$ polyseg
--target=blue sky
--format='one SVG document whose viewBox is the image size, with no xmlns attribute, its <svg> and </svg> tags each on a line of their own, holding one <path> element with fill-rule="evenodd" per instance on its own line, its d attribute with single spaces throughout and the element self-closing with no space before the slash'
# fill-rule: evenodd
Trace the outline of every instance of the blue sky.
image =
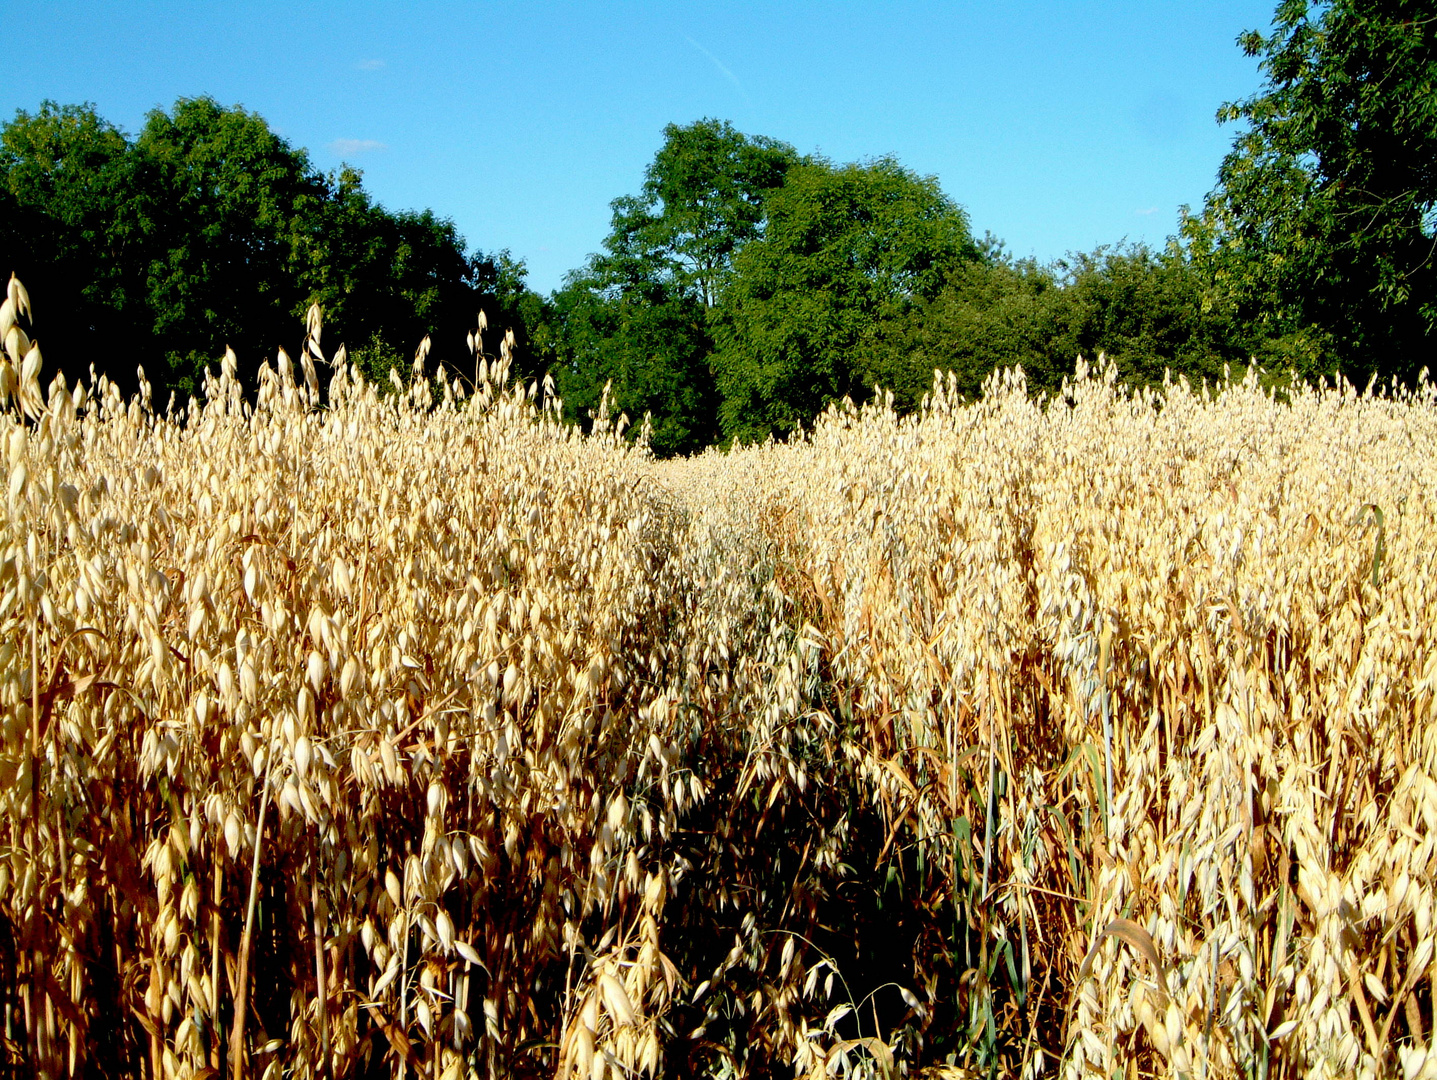
<svg viewBox="0 0 1437 1080">
<path fill-rule="evenodd" d="M 528 264 L 532 286 L 546 292 L 599 246 L 608 228 L 610 199 L 637 191 L 666 124 L 714 116 L 841 162 L 892 154 L 916 173 L 937 175 L 947 193 L 969 211 L 975 233 L 993 232 L 1016 254 L 1045 260 L 1125 238 L 1159 244 L 1175 229 L 1180 204 L 1200 205 L 1235 131 L 1213 121 L 1218 104 L 1257 92 L 1261 74 L 1234 44 L 1239 32 L 1268 26 L 1275 0 L 1214 2 L 714 3 L 41 3 L 5 4 L 0 20 L 7 55 L 0 118 L 50 98 L 64 103 L 91 101 L 107 119 L 134 134 L 149 109 L 202 94 L 256 111 L 326 171 L 346 160 L 362 169 L 371 195 L 393 209 L 429 207 L 454 220 L 472 248 L 509 249 Z"/>
</svg>

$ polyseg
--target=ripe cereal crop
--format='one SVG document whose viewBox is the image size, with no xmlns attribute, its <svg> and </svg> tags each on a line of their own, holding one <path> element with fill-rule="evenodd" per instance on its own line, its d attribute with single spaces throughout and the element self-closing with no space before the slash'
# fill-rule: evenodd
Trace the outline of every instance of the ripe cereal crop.
<svg viewBox="0 0 1437 1080">
<path fill-rule="evenodd" d="M 193 401 L 157 408 L 146 383 L 127 401 L 106 377 L 45 383 L 27 295 L 12 278 L 0 316 L 0 441 L 8 477 L 0 554 L 0 1062 L 17 1074 L 186 1077 L 1014 1076 L 1437 1077 L 1432 1040 L 1437 668 L 1437 391 L 1233 383 L 1132 390 L 1081 362 L 1057 400 L 1034 400 L 1017 372 L 996 373 L 973 403 L 940 375 L 917 412 L 840 402 L 793 440 L 659 462 L 602 407 L 586 432 L 565 423 L 550 387 L 511 381 L 507 361 L 477 363 L 474 384 L 425 366 L 381 389 L 321 346 L 322 314 L 311 309 L 297 365 L 282 351 L 244 394 L 230 353 Z"/>
</svg>

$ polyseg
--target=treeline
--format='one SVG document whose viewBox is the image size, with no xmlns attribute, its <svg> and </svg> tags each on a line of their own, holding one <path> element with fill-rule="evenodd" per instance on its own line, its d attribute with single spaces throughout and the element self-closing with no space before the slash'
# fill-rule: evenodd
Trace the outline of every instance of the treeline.
<svg viewBox="0 0 1437 1080">
<path fill-rule="evenodd" d="M 1161 250 L 1123 243 L 1044 264 L 1010 257 L 991 235 L 976 236 L 967 215 L 938 185 L 889 158 L 840 165 L 713 119 L 668 127 L 638 193 L 617 199 L 604 247 L 548 297 L 526 288 L 524 264 L 506 253 L 468 253 L 453 224 L 430 213 L 394 213 L 372 203 L 353 169 L 324 176 L 255 115 L 198 98 L 155 113 L 131 140 L 87 107 L 44 105 L 36 115 L 21 113 L 0 132 L 0 252 L 64 323 L 44 323 L 46 356 L 72 370 L 94 363 L 122 381 L 141 360 L 157 388 L 187 393 L 228 343 L 251 367 L 296 337 L 296 319 L 313 300 L 325 306 L 328 340 L 344 340 L 372 377 L 402 362 L 426 332 L 452 375 L 473 372 L 466 340 L 482 307 L 489 327 L 480 349 L 492 354 L 508 328 L 521 375 L 553 374 L 573 418 L 582 423 L 604 392 L 635 420 L 650 413 L 657 453 L 691 452 L 713 443 L 789 434 L 833 400 L 888 388 L 901 408 L 918 402 L 937 368 L 952 372 L 970 395 L 997 366 L 1022 365 L 1034 392 L 1055 391 L 1078 357 L 1105 352 L 1129 383 L 1159 382 L 1167 370 L 1199 381 L 1256 363 L 1280 376 L 1414 379 L 1432 359 L 1437 303 L 1437 20 L 1408 0 L 1284 1 L 1270 33 L 1241 39 L 1266 76 L 1262 92 L 1220 114 L 1242 125 L 1211 194 Z"/>
<path fill-rule="evenodd" d="M 143 364 L 161 406 L 171 390 L 184 397 L 202 385 L 202 372 L 232 346 L 246 374 L 282 346 L 296 355 L 299 319 L 312 301 L 323 305 L 331 340 L 347 342 L 351 357 L 374 376 L 408 359 L 424 334 L 432 334 L 436 359 L 459 365 L 467 356 L 466 338 L 482 305 L 496 328 L 485 345 L 497 350 L 502 327 L 517 322 L 524 295 L 522 265 L 501 254 L 469 253 L 453 224 L 429 211 L 393 213 L 372 202 L 353 168 L 325 175 L 253 113 L 204 98 L 180 100 L 171 111 L 153 110 L 138 135 L 130 139 L 88 105 L 43 104 L 34 115 L 21 111 L 0 132 L 0 258 L 5 272 L 17 272 L 38 303 L 37 320 L 47 365 L 74 376 L 92 365 L 126 388 L 135 386 L 137 364 Z"/>
<path fill-rule="evenodd" d="M 1248 33 L 1239 44 L 1259 62 L 1266 83 L 1252 99 L 1224 106 L 1219 118 L 1242 126 L 1202 209 L 1183 209 L 1179 230 L 1161 250 L 1121 244 L 1043 264 L 1010 258 L 992 237 L 975 238 L 966 215 L 930 177 L 917 176 L 890 159 L 841 166 L 711 120 L 667 128 L 639 195 L 617 199 L 606 244 L 552 299 L 558 373 L 570 403 L 583 409 L 612 379 L 618 405 L 635 415 L 653 412 L 655 449 L 684 452 L 714 441 L 784 435 L 836 397 L 864 397 L 876 383 L 892 391 L 900 407 L 918 401 L 936 368 L 953 372 L 970 395 L 997 366 L 1022 365 L 1034 392 L 1055 391 L 1076 360 L 1104 350 L 1128 383 L 1157 383 L 1168 370 L 1196 381 L 1257 364 L 1280 377 L 1416 380 L 1437 346 L 1437 23 L 1428 0 L 1283 0 L 1268 35 Z"/>
<path fill-rule="evenodd" d="M 1209 304 L 1203 276 L 1179 246 L 1158 253 L 1141 246 L 1117 246 L 1047 264 L 1011 259 L 992 237 L 974 238 L 965 212 L 941 191 L 936 178 L 918 176 L 891 159 L 839 166 L 767 139 L 746 137 L 725 123 L 709 120 L 669 127 L 639 196 L 617 200 L 606 248 L 570 276 L 551 301 L 559 387 L 581 415 L 612 380 L 614 403 L 634 416 L 652 413 L 656 450 L 688 452 L 709 443 L 781 436 L 808 422 L 831 400 L 866 397 L 876 385 L 892 392 L 900 409 L 913 406 L 931 386 L 934 369 L 954 372 L 963 391 L 975 396 L 994 367 L 1022 365 L 1034 391 L 1056 390 L 1080 353 L 1091 357 L 1105 349 L 1127 381 L 1161 381 L 1165 367 L 1209 379 L 1268 345 L 1226 307 Z"/>
</svg>

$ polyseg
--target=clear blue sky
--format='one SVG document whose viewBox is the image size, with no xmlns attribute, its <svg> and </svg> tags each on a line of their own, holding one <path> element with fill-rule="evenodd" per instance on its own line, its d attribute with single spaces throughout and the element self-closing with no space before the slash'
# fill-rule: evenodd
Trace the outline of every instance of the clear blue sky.
<svg viewBox="0 0 1437 1080">
<path fill-rule="evenodd" d="M 392 209 L 429 207 L 454 220 L 472 248 L 510 250 L 529 264 L 531 286 L 547 292 L 601 243 L 609 225 L 609 200 L 637 190 L 666 124 L 713 116 L 841 162 L 892 154 L 913 171 L 938 176 L 945 191 L 969 211 L 975 234 L 992 231 L 1016 254 L 1048 259 L 1125 238 L 1160 244 L 1175 230 L 1180 204 L 1200 205 L 1235 131 L 1213 121 L 1218 104 L 1258 91 L 1260 73 L 1234 44 L 1240 31 L 1268 27 L 1275 0 L 1205 2 L 717 3 L 89 3 L 12 0 L 0 8 L 6 63 L 0 90 L 0 118 L 49 98 L 65 103 L 92 101 L 102 115 L 133 135 L 149 109 L 200 94 L 256 111 L 326 171 L 346 161 L 363 169 L 370 194 Z"/>
</svg>

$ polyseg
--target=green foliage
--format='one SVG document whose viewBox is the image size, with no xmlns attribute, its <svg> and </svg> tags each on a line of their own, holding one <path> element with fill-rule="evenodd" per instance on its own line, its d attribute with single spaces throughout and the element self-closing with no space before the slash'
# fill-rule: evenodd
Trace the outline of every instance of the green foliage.
<svg viewBox="0 0 1437 1080">
<path fill-rule="evenodd" d="M 718 346 L 714 360 L 722 401 L 719 418 L 726 438 L 748 441 L 786 434 L 814 417 L 828 402 L 862 394 L 876 383 L 894 390 L 900 404 L 911 405 L 931 381 L 931 373 L 914 364 L 905 347 L 914 311 L 939 293 L 951 272 L 980 256 L 963 212 L 942 193 L 935 178 L 917 176 L 886 157 L 870 163 L 836 167 L 815 160 L 791 168 L 784 186 L 769 195 L 764 234 L 741 250 L 734 261 L 734 280 L 723 296 L 716 321 Z"/>
<path fill-rule="evenodd" d="M 646 170 L 642 194 L 614 200 L 611 231 L 601 252 L 571 276 L 554 299 L 558 385 L 572 416 L 582 420 L 597 406 L 606 385 L 612 383 L 611 403 L 637 423 L 648 412 L 653 417 L 652 447 L 659 455 L 696 451 L 716 437 L 716 394 L 708 362 L 712 347 L 708 312 L 731 278 L 734 256 L 760 233 L 765 196 L 778 186 L 798 159 L 791 147 L 767 138 L 746 136 L 724 121 L 701 120 L 687 126 L 667 125 L 663 144 Z"/>
<path fill-rule="evenodd" d="M 1078 254 L 1055 265 L 1067 277 L 1048 347 L 1049 363 L 1041 371 L 1040 387 L 1056 389 L 1056 375 L 1070 373 L 1075 356 L 1095 357 L 1101 351 L 1116 364 L 1120 379 L 1130 385 L 1160 385 L 1167 371 L 1184 374 L 1195 381 L 1221 379 L 1225 365 L 1243 365 L 1247 358 L 1244 341 L 1229 311 L 1210 306 L 1201 277 L 1176 249 L 1157 253 L 1142 245 L 1101 248 L 1090 254 Z"/>
<path fill-rule="evenodd" d="M 48 101 L 34 114 L 19 111 L 13 121 L 0 129 L 0 248 L 7 260 L 0 273 L 17 272 L 40 300 L 45 352 L 51 362 L 73 355 L 80 370 L 103 349 L 121 347 L 147 326 L 137 307 L 144 297 L 146 229 L 134 182 L 134 166 L 124 134 L 98 116 L 91 105 L 60 106 Z M 45 310 L 66 312 L 65 320 L 45 320 Z"/>
<path fill-rule="evenodd" d="M 1410 379 L 1430 359 L 1437 320 L 1437 22 L 1426 0 L 1338 0 L 1328 3 L 1282 0 L 1270 36 L 1249 32 L 1240 41 L 1247 55 L 1259 57 L 1267 82 L 1261 94 L 1223 108 L 1219 120 L 1247 122 L 1220 168 L 1218 185 L 1201 214 L 1187 218 L 1183 232 L 1190 252 L 1245 318 L 1261 323 L 1276 355 L 1289 357 L 1305 375 L 1342 371 L 1359 383 L 1378 373 Z"/>
<path fill-rule="evenodd" d="M 470 363 L 464 337 L 474 326 L 485 293 L 498 285 L 492 258 L 465 256 L 464 241 L 450 221 L 436 217 L 431 211 L 391 213 L 370 203 L 357 171 L 345 169 L 336 180 L 336 196 L 326 207 L 317 230 L 319 253 L 307 280 L 307 299 L 317 300 L 325 310 L 327 347 L 342 341 L 380 343 L 384 352 L 410 357 L 421 338 L 430 334 L 433 346 L 430 359 L 456 373 L 468 374 Z"/>
<path fill-rule="evenodd" d="M 727 281 L 735 254 L 759 233 L 765 195 L 783 185 L 787 172 L 800 159 L 791 146 L 769 138 L 745 136 L 727 122 L 705 119 L 683 127 L 671 123 L 664 128 L 664 141 L 647 170 L 641 196 L 622 197 L 613 203 L 613 225 L 601 271 L 616 284 L 663 283 L 672 295 L 691 297 L 706 308 L 713 306 Z"/>
<path fill-rule="evenodd" d="M 514 376 L 527 380 L 541 378 L 556 365 L 560 344 L 559 328 L 552 302 L 529 289 L 526 282 L 527 269 L 523 260 L 515 259 L 509 250 L 505 249 L 491 255 L 474 257 L 472 261 L 472 279 L 480 294 L 480 307 L 486 315 L 488 328 L 481 336 L 482 353 L 490 358 L 499 355 L 499 344 L 505 332 L 512 331 L 515 339 L 512 369 Z"/>
<path fill-rule="evenodd" d="M 297 347 L 300 317 L 312 301 L 326 309 L 325 345 L 363 341 L 372 356 L 409 355 L 425 333 L 433 336 L 433 358 L 457 373 L 470 371 L 465 338 L 482 306 L 496 335 L 515 328 L 521 373 L 538 366 L 525 347 L 527 321 L 543 322 L 543 303 L 523 286 L 524 266 L 507 253 L 469 255 L 454 225 L 429 211 L 392 213 L 369 200 L 357 169 L 324 176 L 255 114 L 202 98 L 179 100 L 171 111 L 154 110 L 134 141 L 99 117 L 92 106 L 43 105 L 35 115 L 19 112 L 0 132 L 0 244 L 13 269 L 48 303 L 77 314 L 62 327 L 46 322 L 46 357 L 73 378 L 93 363 L 125 389 L 133 386 L 135 364 L 143 363 L 162 403 L 167 392 L 191 393 L 202 383 L 202 368 L 233 346 L 246 373 L 282 346 Z"/>
<path fill-rule="evenodd" d="M 1054 270 L 1030 260 L 1015 261 L 1005 258 L 1000 250 L 991 246 L 983 259 L 968 261 L 953 271 L 943 290 L 917 314 L 911 335 L 916 367 L 955 373 L 960 393 L 976 399 L 986 378 L 997 368 L 1022 366 L 1032 387 L 1050 387 L 1059 382 L 1064 371 L 1071 368 L 1073 358 L 1053 344 L 1064 318 L 1065 297 Z"/>
<path fill-rule="evenodd" d="M 387 343 L 376 331 L 362 344 L 348 351 L 349 359 L 361 373 L 366 381 L 376 386 L 381 394 L 387 394 L 393 389 L 390 373 L 394 372 L 403 383 L 409 378 L 409 365 L 404 355 Z"/>
<path fill-rule="evenodd" d="M 200 383 L 202 369 L 228 344 L 249 365 L 295 338 L 295 316 L 303 311 L 324 252 L 319 222 L 328 190 L 303 151 L 296 151 L 272 132 L 261 118 L 240 108 L 223 109 L 211 98 L 178 101 L 171 114 L 154 109 L 134 145 L 134 173 L 146 238 L 146 303 L 165 372 L 149 371 L 156 384 L 191 393 Z"/>
<path fill-rule="evenodd" d="M 985 258 L 965 264 L 952 274 L 943 291 L 917 314 L 910 347 L 919 368 L 955 373 L 962 394 L 978 397 L 984 380 L 997 368 L 1022 366 L 1032 392 L 1056 393 L 1080 355 L 1094 361 L 1102 353 L 1116 366 L 1120 379 L 1131 385 L 1160 385 L 1168 372 L 1195 380 L 1222 378 L 1225 366 L 1240 377 L 1254 350 L 1263 344 L 1243 328 L 1228 307 L 1213 304 L 1203 275 L 1175 247 L 1159 254 L 1142 245 L 1124 245 L 1071 255 L 1050 265 L 1011 260 L 991 244 Z"/>
<path fill-rule="evenodd" d="M 575 274 L 553 302 L 564 333 L 564 358 L 556 370 L 556 387 L 572 417 L 585 421 L 598 406 L 606 386 L 611 385 L 610 406 L 628 415 L 636 427 L 646 413 L 652 415 L 651 447 L 659 455 L 696 452 L 714 440 L 714 390 L 706 359 L 710 345 L 705 312 L 692 296 L 674 296 L 668 286 L 656 282 L 607 292 L 595 277 Z"/>
</svg>

